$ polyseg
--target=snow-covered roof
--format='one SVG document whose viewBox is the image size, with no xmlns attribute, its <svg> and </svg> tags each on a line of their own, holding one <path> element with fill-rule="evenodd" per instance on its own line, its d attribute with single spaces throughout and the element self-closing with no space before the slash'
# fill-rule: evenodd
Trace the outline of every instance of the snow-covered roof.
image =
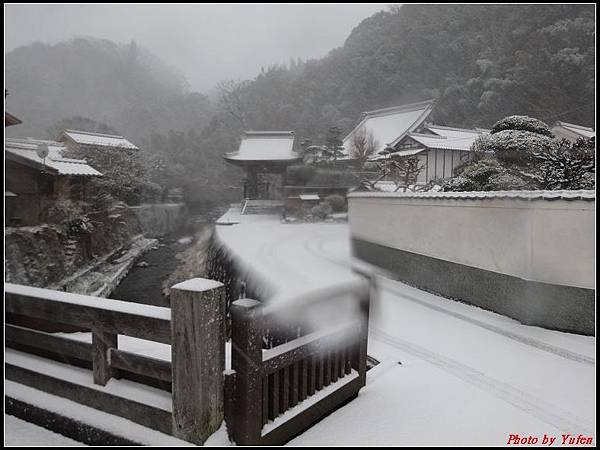
<svg viewBox="0 0 600 450">
<path fill-rule="evenodd" d="M 438 199 L 475 199 L 479 200 L 483 199 L 500 198 L 530 200 L 576 200 L 595 201 L 595 190 L 522 190 L 524 191 L 515 190 L 511 191 L 483 191 L 461 192 L 441 192 L 437 191 L 423 192 L 397 192 L 393 193 L 387 192 L 355 192 L 348 194 L 351 197 L 392 197 L 415 198 Z"/>
<path fill-rule="evenodd" d="M 224 158 L 231 161 L 292 161 L 300 159 L 300 155 L 293 150 L 294 142 L 294 131 L 246 131 L 243 136 L 238 151 L 227 153 Z"/>
<path fill-rule="evenodd" d="M 420 153 L 426 150 L 424 147 L 422 148 L 417 148 L 415 149 L 403 150 L 398 151 L 391 153 L 395 156 L 401 157 L 412 156 Z M 386 155 L 379 155 L 368 160 L 372 161 L 377 161 L 386 159 Z"/>
<path fill-rule="evenodd" d="M 20 119 L 13 115 L 5 111 L 5 127 L 14 125 L 21 124 L 22 122 Z"/>
<path fill-rule="evenodd" d="M 434 99 L 422 102 L 404 105 L 372 111 L 363 113 L 363 117 L 359 123 L 343 140 L 344 153 L 349 154 L 352 135 L 363 127 L 372 134 L 379 146 L 375 152 L 376 153 L 384 149 L 388 146 L 393 146 L 408 133 L 415 130 L 424 122 L 431 112 L 435 103 Z"/>
<path fill-rule="evenodd" d="M 585 138 L 590 138 L 595 137 L 595 131 L 593 128 L 581 126 L 581 125 L 572 124 L 564 122 L 556 122 L 555 126 L 551 129 L 554 134 L 561 128 L 566 130 L 570 132 Z"/>
<path fill-rule="evenodd" d="M 299 197 L 302 201 L 309 201 L 320 200 L 320 198 L 318 194 L 300 194 Z"/>
<path fill-rule="evenodd" d="M 64 130 L 59 138 L 62 142 L 64 139 L 71 140 L 77 144 L 108 147 L 115 148 L 129 149 L 138 150 L 138 147 L 133 144 L 122 136 L 96 133 L 74 130 Z"/>
<path fill-rule="evenodd" d="M 481 135 L 490 133 L 488 130 L 480 129 L 466 129 L 433 125 L 428 125 L 424 128 L 434 134 L 414 133 L 408 133 L 408 137 L 427 148 L 434 149 L 454 150 L 463 151 L 470 151 L 472 145 Z"/>
<path fill-rule="evenodd" d="M 91 166 L 84 160 L 68 158 L 63 157 L 63 153 L 66 149 L 62 143 L 53 141 L 38 140 L 30 138 L 24 139 L 17 139 L 5 138 L 5 157 L 20 162 L 24 162 L 35 167 L 60 175 L 83 176 L 102 176 L 102 174 Z M 48 145 L 48 156 L 44 159 L 39 157 L 37 151 L 41 144 Z"/>
</svg>

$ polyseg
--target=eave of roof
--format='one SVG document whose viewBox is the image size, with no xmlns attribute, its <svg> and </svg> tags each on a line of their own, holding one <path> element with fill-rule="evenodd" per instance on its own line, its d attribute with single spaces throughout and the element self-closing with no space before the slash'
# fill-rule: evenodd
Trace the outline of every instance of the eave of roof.
<svg viewBox="0 0 600 450">
<path fill-rule="evenodd" d="M 58 176 L 102 176 L 102 174 L 83 160 L 62 157 L 63 146 L 59 143 L 51 141 L 44 141 L 29 139 L 24 140 L 20 139 L 11 139 L 7 138 L 5 141 L 5 158 L 12 161 Z M 37 146 L 42 142 L 49 144 L 49 154 L 44 160 L 37 155 Z"/>
<path fill-rule="evenodd" d="M 96 146 L 128 150 L 139 150 L 139 148 L 121 135 L 113 135 L 76 130 L 67 129 L 62 132 L 59 139 L 63 138 L 63 137 L 77 144 L 82 145 Z"/>
<path fill-rule="evenodd" d="M 7 112 L 5 112 L 5 127 L 8 126 L 17 125 L 22 123 L 22 121 L 15 116 Z"/>
</svg>

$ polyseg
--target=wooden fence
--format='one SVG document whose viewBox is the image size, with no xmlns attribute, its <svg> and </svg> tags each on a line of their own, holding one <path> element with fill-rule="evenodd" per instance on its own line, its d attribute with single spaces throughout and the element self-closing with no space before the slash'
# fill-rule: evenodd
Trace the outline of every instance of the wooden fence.
<svg viewBox="0 0 600 450">
<path fill-rule="evenodd" d="M 343 322 L 318 329 L 305 323 L 300 309 L 295 312 L 292 324 L 288 318 L 282 322 L 278 313 L 254 300 L 246 299 L 235 301 L 231 306 L 232 324 L 232 370 L 225 378 L 226 397 L 225 416 L 230 437 L 239 445 L 282 445 L 354 397 L 366 382 L 367 337 L 368 329 L 369 289 L 357 289 L 353 286 L 347 286 L 334 293 L 335 297 L 345 296 L 346 301 L 354 304 L 357 312 Z M 304 309 L 313 307 L 317 303 L 321 306 L 329 301 L 327 296 L 316 296 Z"/>
<path fill-rule="evenodd" d="M 99 389 L 72 383 L 68 380 L 9 363 L 5 365 L 5 378 L 124 417 L 148 427 L 200 444 L 221 425 L 223 417 L 223 382 L 222 373 L 225 367 L 224 352 L 224 303 L 222 283 L 196 279 L 174 286 L 171 295 L 171 309 L 5 283 L 5 312 L 9 315 L 25 318 L 55 322 L 89 329 L 92 333 L 91 343 L 84 342 L 21 326 L 5 324 L 6 346 L 62 362 L 92 369 L 93 384 L 105 386 L 111 378 L 127 378 L 172 392 L 172 410 L 161 409 Z M 121 350 L 118 346 L 118 334 L 171 345 L 171 362 Z"/>
<path fill-rule="evenodd" d="M 231 306 L 232 370 L 225 375 L 225 292 L 223 284 L 210 280 L 194 279 L 174 286 L 171 290 L 171 309 L 5 283 L 5 310 L 7 317 L 17 317 L 19 325 L 6 323 L 6 346 L 18 350 L 5 364 L 5 378 L 133 421 L 140 424 L 200 445 L 220 427 L 225 417 L 230 436 L 235 443 L 254 445 L 283 444 L 354 397 L 365 384 L 366 376 L 368 317 L 370 289 L 364 282 L 302 297 L 287 304 L 283 321 L 281 310 L 249 299 L 236 300 Z M 112 378 L 131 380 L 157 388 L 171 400 L 171 407 L 165 408 L 110 389 L 107 385 Z M 171 361 L 144 356 L 119 348 L 119 334 L 171 345 Z M 32 358 L 39 357 L 90 369 L 93 383 L 70 380 L 65 371 L 44 372 Z M 91 342 L 85 342 L 25 326 L 30 318 L 32 324 L 55 323 L 91 330 Z M 305 313 L 326 306 L 335 306 L 334 299 L 354 311 L 343 319 L 315 325 Z"/>
</svg>

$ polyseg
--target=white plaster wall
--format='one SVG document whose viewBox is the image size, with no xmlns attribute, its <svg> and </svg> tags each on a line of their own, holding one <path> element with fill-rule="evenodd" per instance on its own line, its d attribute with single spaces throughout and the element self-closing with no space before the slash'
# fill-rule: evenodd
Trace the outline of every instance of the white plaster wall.
<svg viewBox="0 0 600 450">
<path fill-rule="evenodd" d="M 536 281 L 588 288 L 594 288 L 595 229 L 594 224 L 595 201 L 572 200 L 472 199 L 443 199 L 409 198 L 398 196 L 378 196 L 357 193 L 349 195 L 349 218 L 352 236 L 367 241 L 411 252 Z"/>
</svg>

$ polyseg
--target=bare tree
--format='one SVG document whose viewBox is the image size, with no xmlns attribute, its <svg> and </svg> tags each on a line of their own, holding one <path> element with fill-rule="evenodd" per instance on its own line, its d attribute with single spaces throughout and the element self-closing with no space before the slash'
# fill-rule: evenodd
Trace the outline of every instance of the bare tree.
<svg viewBox="0 0 600 450">
<path fill-rule="evenodd" d="M 395 192 L 399 191 L 402 187 L 404 193 L 409 189 L 416 190 L 416 184 L 418 176 L 425 168 L 419 159 L 417 155 L 399 155 L 394 148 L 388 147 L 379 153 L 384 157 L 378 163 L 380 176 L 377 181 L 384 179 L 388 179 L 395 184 Z"/>
<path fill-rule="evenodd" d="M 362 125 L 360 128 L 353 133 L 350 139 L 350 146 L 349 150 L 350 156 L 359 160 L 359 161 L 366 162 L 370 156 L 374 154 L 379 145 L 372 132 Z"/>
<path fill-rule="evenodd" d="M 243 91 L 247 86 L 248 82 L 238 82 L 231 80 L 226 81 L 222 81 L 217 84 L 217 90 L 219 94 L 219 100 L 222 107 L 241 124 L 241 125 L 245 130 L 247 127 L 247 119 L 246 106 L 243 100 Z"/>
</svg>

